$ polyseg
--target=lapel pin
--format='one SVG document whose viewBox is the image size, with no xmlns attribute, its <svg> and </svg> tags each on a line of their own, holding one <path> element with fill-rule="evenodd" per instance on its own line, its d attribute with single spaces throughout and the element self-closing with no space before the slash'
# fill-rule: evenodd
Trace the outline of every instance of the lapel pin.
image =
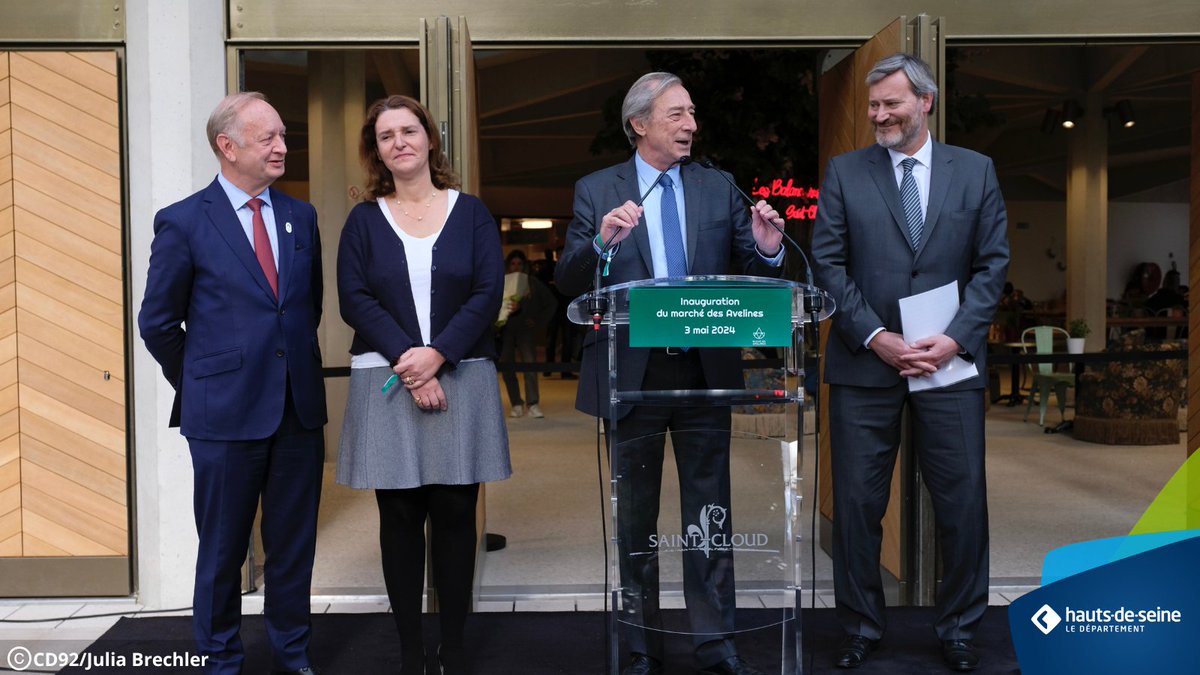
<svg viewBox="0 0 1200 675">
<path fill-rule="evenodd" d="M 292 233 L 292 224 L 289 222 L 285 222 L 285 230 L 288 234 Z"/>
</svg>

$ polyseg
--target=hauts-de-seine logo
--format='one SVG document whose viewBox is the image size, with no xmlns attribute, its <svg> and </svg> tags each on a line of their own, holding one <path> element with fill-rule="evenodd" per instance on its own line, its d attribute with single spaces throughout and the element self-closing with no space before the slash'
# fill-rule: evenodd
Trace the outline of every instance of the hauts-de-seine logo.
<svg viewBox="0 0 1200 675">
<path fill-rule="evenodd" d="M 760 532 L 743 533 L 726 531 L 729 514 L 729 508 L 715 504 L 709 504 L 701 508 L 696 522 L 687 525 L 683 534 L 652 534 L 649 538 L 649 550 L 641 554 L 659 553 L 679 551 L 698 551 L 709 557 L 716 551 L 744 551 L 767 553 L 778 553 L 778 550 L 767 548 L 770 538 L 768 534 Z"/>
<path fill-rule="evenodd" d="M 1031 618 L 1032 623 L 1044 634 L 1048 635 L 1052 631 L 1059 625 L 1062 619 L 1058 613 L 1052 608 L 1048 604 L 1044 604 Z"/>
</svg>

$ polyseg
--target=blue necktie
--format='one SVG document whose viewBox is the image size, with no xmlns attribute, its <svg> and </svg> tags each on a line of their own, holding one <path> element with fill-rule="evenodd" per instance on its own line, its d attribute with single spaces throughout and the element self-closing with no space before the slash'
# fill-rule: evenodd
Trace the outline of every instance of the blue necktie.
<svg viewBox="0 0 1200 675">
<path fill-rule="evenodd" d="M 902 160 L 903 174 L 901 184 L 901 191 L 902 203 L 906 218 L 911 241 L 914 251 L 919 248 L 922 234 L 924 218 L 922 212 L 920 195 L 916 181 L 912 171 L 917 159 L 910 157 Z"/>
<path fill-rule="evenodd" d="M 661 224 L 668 276 L 673 277 L 687 276 L 687 268 L 686 255 L 680 229 L 680 223 L 672 180 L 669 175 L 663 174 L 660 180 L 662 188 L 660 197 L 661 201 Z"/>
</svg>

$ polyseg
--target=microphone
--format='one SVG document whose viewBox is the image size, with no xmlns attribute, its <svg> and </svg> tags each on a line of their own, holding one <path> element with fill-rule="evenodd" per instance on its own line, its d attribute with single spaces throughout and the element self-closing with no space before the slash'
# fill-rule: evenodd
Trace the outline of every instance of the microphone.
<svg viewBox="0 0 1200 675">
<path fill-rule="evenodd" d="M 601 249 L 594 273 L 593 297 L 588 304 L 588 310 L 592 313 L 593 331 L 599 331 L 602 318 L 607 311 L 607 299 L 598 296 L 601 285 L 601 273 L 602 265 L 606 262 L 605 255 L 609 253 L 621 229 L 617 229 L 604 244 Z M 675 160 L 655 178 L 648 189 L 642 194 L 635 204 L 640 207 L 653 189 L 674 166 L 684 166 L 693 162 L 693 158 L 689 155 L 683 155 Z"/>
<path fill-rule="evenodd" d="M 805 264 L 806 281 L 808 288 L 805 293 L 805 299 L 806 311 L 813 312 L 819 312 L 823 303 L 819 295 L 813 292 L 815 288 L 811 264 L 802 248 L 785 232 L 783 228 L 772 221 L 765 221 L 781 234 L 784 239 L 799 253 Z M 694 161 L 698 164 L 717 173 L 739 194 L 749 207 L 753 209 L 756 203 L 737 185 L 729 177 L 726 173 L 717 169 L 711 160 L 705 158 Z"/>
</svg>

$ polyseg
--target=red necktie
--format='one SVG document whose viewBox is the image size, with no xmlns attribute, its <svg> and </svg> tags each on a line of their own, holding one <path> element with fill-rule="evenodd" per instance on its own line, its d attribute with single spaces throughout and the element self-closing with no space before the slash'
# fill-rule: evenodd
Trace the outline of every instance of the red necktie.
<svg viewBox="0 0 1200 675">
<path fill-rule="evenodd" d="M 277 271 L 261 208 L 264 203 L 260 198 L 253 198 L 246 203 L 253 212 L 252 222 L 255 254 L 261 266 L 269 284 L 276 297 L 278 297 L 277 276 Z"/>
</svg>

